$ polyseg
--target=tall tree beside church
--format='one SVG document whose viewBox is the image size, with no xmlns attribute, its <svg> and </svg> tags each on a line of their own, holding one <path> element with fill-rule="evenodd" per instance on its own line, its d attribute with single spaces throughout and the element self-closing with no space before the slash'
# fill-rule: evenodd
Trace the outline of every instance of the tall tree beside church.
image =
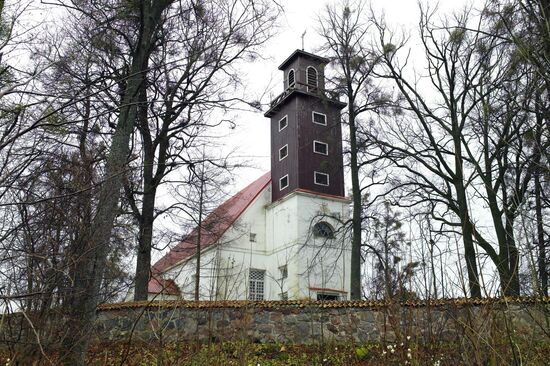
<svg viewBox="0 0 550 366">
<path fill-rule="evenodd" d="M 170 19 L 159 28 L 159 40 L 163 44 L 153 53 L 144 87 L 140 89 L 139 111 L 137 115 L 137 126 L 141 139 L 136 145 L 143 157 L 136 169 L 140 178 L 139 182 L 126 181 L 125 190 L 133 215 L 139 226 L 134 300 L 146 300 L 151 267 L 151 251 L 153 247 L 153 223 L 161 210 L 156 208 L 156 194 L 158 188 L 175 168 L 196 163 L 192 157 L 197 141 L 208 129 L 223 123 L 215 120 L 215 109 L 222 110 L 226 113 L 233 108 L 242 108 L 253 103 L 240 96 L 241 79 L 238 63 L 259 57 L 258 49 L 271 36 L 277 13 L 270 0 L 252 1 L 222 0 L 224 1 L 180 2 L 170 10 Z"/>
<path fill-rule="evenodd" d="M 409 77 L 408 55 L 403 50 L 404 44 L 397 40 L 382 22 L 378 22 L 380 44 L 379 48 L 385 70 L 383 77 L 393 80 L 404 101 L 401 105 L 403 114 L 394 119 L 379 119 L 372 138 L 400 173 L 393 190 L 402 194 L 396 200 L 404 205 L 418 207 L 425 203 L 430 205 L 430 215 L 461 237 L 469 291 L 472 297 L 482 296 L 478 265 L 478 250 L 486 253 L 498 271 L 501 294 L 515 296 L 520 294 L 519 270 L 520 259 L 515 230 L 519 210 L 526 201 L 535 171 L 540 162 L 540 148 L 547 150 L 547 142 L 535 149 L 528 141 L 535 117 L 532 112 L 535 108 L 533 97 L 536 93 L 533 70 L 517 56 L 519 50 L 507 46 L 499 36 L 486 30 L 483 16 L 474 20 L 471 12 L 466 11 L 456 15 L 454 21 L 444 20 L 439 24 L 434 24 L 432 11 L 421 8 L 419 31 L 425 57 L 426 74 Z M 474 197 L 484 201 L 491 224 L 488 229 L 480 227 L 478 213 L 481 208 L 472 203 Z M 478 28 L 468 28 L 474 22 Z M 493 235 L 486 235 L 489 229 Z"/>
<path fill-rule="evenodd" d="M 113 12 L 113 17 L 101 24 L 100 29 L 115 27 L 114 23 L 122 16 L 130 16 L 136 27 L 135 42 L 130 52 L 130 63 L 120 79 L 120 99 L 117 119 L 114 125 L 114 133 L 109 146 L 96 209 L 89 228 L 77 242 L 81 255 L 76 267 L 72 269 L 73 286 L 65 301 L 68 315 L 71 319 L 71 326 L 67 329 L 69 334 L 64 341 L 66 352 L 63 362 L 67 365 L 85 365 L 85 357 L 88 346 L 90 328 L 93 323 L 110 246 L 111 235 L 121 196 L 121 190 L 130 150 L 130 141 L 137 115 L 140 91 L 143 86 L 151 55 L 157 44 L 160 28 L 164 19 L 164 15 L 171 4 L 171 0 L 152 0 L 148 1 L 126 1 L 122 3 L 103 4 Z M 70 8 L 85 18 L 96 20 L 97 14 L 94 7 L 102 4 L 83 4 L 78 8 Z"/>
<path fill-rule="evenodd" d="M 366 142 L 362 133 L 361 116 L 367 112 L 378 109 L 385 104 L 386 97 L 373 83 L 373 71 L 378 62 L 378 58 L 372 51 L 367 43 L 371 24 L 369 19 L 364 19 L 367 12 L 366 3 L 360 0 L 356 5 L 346 1 L 340 4 L 332 6 L 327 6 L 323 15 L 319 20 L 319 31 L 325 42 L 322 48 L 327 54 L 336 75 L 332 80 L 335 91 L 344 96 L 348 104 L 346 121 L 349 129 L 349 166 L 351 174 L 353 209 L 351 222 L 352 232 L 350 298 L 355 299 L 360 299 L 362 295 L 361 274 L 361 256 L 363 221 L 363 199 L 366 187 L 362 186 L 360 177 L 362 168 L 367 164 L 359 158 Z"/>
<path fill-rule="evenodd" d="M 535 111 L 537 122 L 530 134 L 535 147 L 539 150 L 539 165 L 534 174 L 534 201 L 536 216 L 536 240 L 538 252 L 537 264 L 538 280 L 541 293 L 548 295 L 548 262 L 547 253 L 550 248 L 547 230 L 545 228 L 543 214 L 544 209 L 548 207 L 548 200 L 544 198 L 545 186 L 548 186 L 547 178 L 550 173 L 548 162 L 550 157 L 545 149 L 545 137 L 550 131 L 550 0 L 504 0 L 487 3 L 484 11 L 488 17 L 488 28 L 486 32 L 508 43 L 509 47 L 514 50 L 516 57 L 532 67 L 536 76 L 532 82 L 536 90 L 531 108 Z"/>
</svg>

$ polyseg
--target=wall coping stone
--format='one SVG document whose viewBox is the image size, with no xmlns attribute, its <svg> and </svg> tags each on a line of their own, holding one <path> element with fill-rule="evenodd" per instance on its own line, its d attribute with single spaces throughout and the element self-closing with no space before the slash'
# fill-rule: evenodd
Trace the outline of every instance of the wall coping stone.
<svg viewBox="0 0 550 366">
<path fill-rule="evenodd" d="M 373 300 L 349 301 L 324 301 L 302 300 L 276 301 L 246 301 L 242 300 L 208 301 L 167 300 L 128 302 L 104 304 L 98 306 L 98 312 L 124 309 L 129 309 L 146 308 L 155 309 L 164 308 L 168 309 L 179 308 L 204 309 L 237 308 L 271 309 L 276 308 L 310 308 L 314 309 L 327 308 L 385 308 L 391 306 L 418 307 L 474 306 L 501 305 L 542 304 L 550 304 L 550 297 L 502 297 L 498 298 L 483 298 L 479 299 L 469 298 L 456 298 L 442 299 L 397 301 Z"/>
</svg>

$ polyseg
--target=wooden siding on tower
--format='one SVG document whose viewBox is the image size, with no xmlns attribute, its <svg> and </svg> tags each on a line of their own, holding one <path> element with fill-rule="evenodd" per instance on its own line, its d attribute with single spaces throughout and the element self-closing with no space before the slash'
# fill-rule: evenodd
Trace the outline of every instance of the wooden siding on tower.
<svg viewBox="0 0 550 366">
<path fill-rule="evenodd" d="M 340 112 L 338 107 L 320 98 L 302 95 L 297 98 L 298 119 L 301 121 L 298 132 L 300 149 L 299 158 L 299 171 L 300 177 L 299 188 L 337 196 L 344 196 L 343 162 L 341 129 Z M 314 172 L 316 171 L 329 174 L 330 178 L 329 182 L 329 186 L 322 186 L 314 183 Z M 313 152 L 313 140 L 321 141 L 328 144 L 328 155 L 322 155 Z M 325 126 L 313 123 L 312 116 L 313 111 L 325 114 L 327 117 L 327 125 Z"/>
<path fill-rule="evenodd" d="M 344 197 L 343 159 L 340 108 L 324 99 L 313 96 L 303 95 L 296 95 L 285 102 L 281 107 L 271 118 L 271 147 L 272 196 L 272 200 L 276 201 L 285 195 L 298 188 L 336 196 Z M 314 183 L 314 171 L 328 173 L 330 178 L 329 186 L 322 186 Z M 328 155 L 314 154 L 313 145 L 314 139 L 328 144 Z M 327 125 L 325 126 L 313 123 L 312 118 L 313 111 L 325 114 L 327 118 Z M 289 186 L 282 191 L 279 188 L 279 179 L 287 174 L 289 175 Z M 280 162 L 278 151 L 284 144 L 288 145 L 288 156 Z M 288 126 L 279 132 L 279 120 L 287 115 Z"/>
<path fill-rule="evenodd" d="M 275 201 L 298 187 L 298 178 L 297 174 L 298 170 L 298 131 L 297 127 L 296 100 L 291 98 L 285 104 L 271 119 L 271 163 L 272 185 L 272 200 Z M 279 181 L 285 174 L 289 174 L 289 186 L 281 192 L 279 188 Z M 288 156 L 279 162 L 278 150 L 286 144 L 288 145 Z M 279 132 L 279 120 L 287 115 L 288 126 Z"/>
</svg>

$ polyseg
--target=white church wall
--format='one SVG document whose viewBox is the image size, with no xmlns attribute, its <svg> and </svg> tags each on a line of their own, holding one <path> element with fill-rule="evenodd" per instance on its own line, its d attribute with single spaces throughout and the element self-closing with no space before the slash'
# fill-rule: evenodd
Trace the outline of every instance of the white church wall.
<svg viewBox="0 0 550 366">
<path fill-rule="evenodd" d="M 267 276 L 266 241 L 265 205 L 271 200 L 271 193 L 269 187 L 262 191 L 243 213 L 230 229 L 224 234 L 223 238 L 224 244 L 219 246 L 220 264 L 220 283 L 223 283 L 218 294 L 219 298 L 224 299 L 246 299 L 248 294 L 248 274 L 250 268 L 265 270 Z"/>
<path fill-rule="evenodd" d="M 328 222 L 335 228 L 340 227 L 338 216 L 342 222 L 348 218 L 348 202 L 299 192 L 292 193 L 276 203 L 271 203 L 270 189 L 265 189 L 251 204 L 229 230 L 220 239 L 217 244 L 203 252 L 201 262 L 201 300 L 248 299 L 249 272 L 251 268 L 265 271 L 264 290 L 264 299 L 279 300 L 284 292 L 290 299 L 303 298 L 316 298 L 316 290 L 310 289 L 326 288 L 349 292 L 349 237 L 340 232 L 334 240 L 313 237 L 312 228 L 315 222 L 320 220 Z M 168 271 L 165 276 L 174 279 L 181 290 L 184 299 L 192 299 L 194 295 L 195 258 L 193 257 Z M 286 265 L 288 276 L 284 278 L 281 270 Z M 256 234 L 251 242 L 250 232 Z"/>
<path fill-rule="evenodd" d="M 200 300 L 227 299 L 242 299 L 246 297 L 246 291 L 245 287 L 247 272 L 251 262 L 250 252 L 264 254 L 265 244 L 265 204 L 271 199 L 270 192 L 266 189 L 254 200 L 241 216 L 217 242 L 202 252 L 200 276 Z M 164 278 L 173 278 L 180 289 L 185 300 L 194 298 L 195 285 L 196 257 L 187 259 L 169 270 L 164 274 Z M 255 242 L 250 241 L 250 232 L 256 233 Z"/>
<path fill-rule="evenodd" d="M 347 201 L 312 195 L 304 193 L 296 194 L 298 208 L 295 220 L 299 227 L 298 239 L 299 243 L 293 265 L 296 274 L 293 291 L 293 296 L 297 298 L 311 297 L 316 299 L 316 293 L 320 288 L 337 290 L 349 292 L 350 242 L 349 236 L 341 230 L 341 223 L 349 217 L 349 205 Z M 327 222 L 337 231 L 334 239 L 319 238 L 314 236 L 312 230 L 315 223 L 321 221 Z"/>
<path fill-rule="evenodd" d="M 340 227 L 340 222 L 347 219 L 349 210 L 347 201 L 318 196 L 300 192 L 295 192 L 273 204 L 267 209 L 267 222 L 268 246 L 273 248 L 269 264 L 273 273 L 277 273 L 279 266 L 286 264 L 288 269 L 288 279 L 281 281 L 275 282 L 284 286 L 283 292 L 287 292 L 290 298 L 315 298 L 316 293 L 309 288 L 329 288 L 349 291 L 349 285 L 346 272 L 349 271 L 349 248 L 343 247 L 343 243 L 349 243 L 349 237 L 339 233 L 335 239 L 328 242 L 323 239 L 313 237 L 312 232 L 313 224 L 317 221 L 327 221 L 335 228 Z M 280 286 L 275 294 L 274 288 L 269 296 L 276 299 L 281 291 Z"/>
<path fill-rule="evenodd" d="M 202 252 L 201 258 L 199 290 L 199 300 L 214 300 L 216 286 L 217 270 L 217 259 L 216 250 L 214 248 Z M 164 277 L 173 279 L 180 289 L 182 298 L 187 300 L 194 299 L 195 290 L 196 262 L 196 257 L 194 256 L 165 272 Z"/>
<path fill-rule="evenodd" d="M 267 187 L 258 196 L 248 207 L 241 216 L 223 236 L 224 249 L 242 252 L 259 252 L 264 253 L 266 249 L 266 233 L 265 206 L 271 198 L 270 191 Z"/>
<path fill-rule="evenodd" d="M 289 298 L 293 298 L 289 291 L 297 285 L 295 275 L 296 272 L 293 267 L 294 259 L 296 254 L 298 233 L 298 224 L 295 219 L 298 208 L 298 202 L 295 196 L 291 194 L 276 202 L 269 205 L 266 211 L 267 229 L 267 246 L 270 250 L 271 256 L 270 261 L 268 264 L 272 275 L 269 296 L 273 299 L 280 299 L 282 293 L 286 292 Z M 286 265 L 288 274 L 287 278 L 282 278 L 279 268 Z"/>
</svg>

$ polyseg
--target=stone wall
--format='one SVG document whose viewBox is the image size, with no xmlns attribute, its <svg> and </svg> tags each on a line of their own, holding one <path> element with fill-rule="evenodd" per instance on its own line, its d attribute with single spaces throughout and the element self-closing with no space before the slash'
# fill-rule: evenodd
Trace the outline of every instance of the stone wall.
<svg viewBox="0 0 550 366">
<path fill-rule="evenodd" d="M 420 342 L 449 341 L 473 336 L 478 337 L 508 331 L 535 336 L 548 337 L 550 313 L 549 301 L 516 300 L 512 302 L 501 300 L 453 300 L 428 303 L 406 304 L 390 304 L 370 302 L 307 302 L 299 301 L 251 303 L 247 302 L 174 302 L 118 304 L 103 306 L 99 311 L 95 337 L 96 341 L 164 341 L 208 340 L 221 341 L 244 339 L 256 342 L 288 342 L 305 344 L 320 342 L 366 342 L 393 341 L 409 336 Z"/>
</svg>

